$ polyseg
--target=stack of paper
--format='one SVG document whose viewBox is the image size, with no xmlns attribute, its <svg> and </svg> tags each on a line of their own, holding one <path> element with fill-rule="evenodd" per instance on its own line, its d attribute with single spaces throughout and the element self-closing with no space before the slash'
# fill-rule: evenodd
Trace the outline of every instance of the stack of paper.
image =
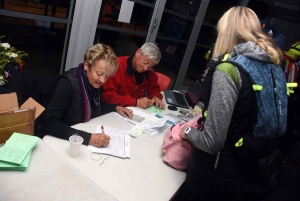
<svg viewBox="0 0 300 201">
<path fill-rule="evenodd" d="M 157 117 L 157 113 L 156 115 L 145 112 L 145 111 L 130 107 L 133 111 L 133 115 L 134 115 L 132 119 L 122 117 L 122 116 L 117 113 L 114 114 L 118 116 L 122 119 L 133 124 L 134 125 L 132 129 L 125 132 L 127 133 L 133 137 L 137 137 L 143 133 L 144 133 L 152 137 L 156 137 L 161 134 L 164 134 L 171 126 L 175 124 L 176 123 L 173 123 L 174 119 L 170 117 L 164 118 L 160 115 L 158 115 L 160 118 Z M 141 120 L 139 121 L 135 120 L 137 119 Z"/>
<path fill-rule="evenodd" d="M 104 126 L 104 133 L 110 137 L 110 142 L 107 147 L 100 147 L 100 148 L 90 145 L 88 145 L 88 150 L 89 150 L 95 153 L 99 153 L 106 154 L 123 158 L 130 158 L 130 148 L 129 146 L 130 138 L 125 132 L 118 129 L 112 128 L 113 127 Z M 101 126 L 97 126 L 96 133 L 102 133 Z"/>
<path fill-rule="evenodd" d="M 115 115 L 128 122 L 134 125 L 139 124 L 139 123 L 143 125 L 147 128 L 151 127 L 151 126 L 159 121 L 159 117 L 158 119 L 155 115 L 151 114 L 149 114 L 140 110 L 133 108 L 129 108 L 133 110 L 133 118 L 131 119 L 127 117 L 126 118 L 115 112 L 114 113 Z"/>
<path fill-rule="evenodd" d="M 149 128 L 151 128 L 151 127 L 159 122 L 159 117 L 158 119 L 155 115 L 147 113 L 141 110 L 134 108 L 129 108 L 133 110 L 133 115 L 132 119 L 128 118 L 128 117 L 126 118 L 122 116 L 117 113 L 114 114 L 118 116 L 122 119 L 134 125 L 129 131 L 126 131 L 127 134 L 133 137 L 137 137 L 141 135 L 145 131 Z"/>
<path fill-rule="evenodd" d="M 160 136 L 158 135 L 165 134 L 173 125 L 169 123 L 168 124 L 165 120 L 165 124 L 163 124 L 163 125 L 159 127 L 155 127 L 155 125 L 152 126 L 154 127 L 149 128 L 144 131 L 145 134 L 149 135 L 149 136 L 154 138 L 155 137 Z"/>
<path fill-rule="evenodd" d="M 183 120 L 179 117 L 178 116 L 171 113 L 169 113 L 165 115 L 164 114 L 163 119 L 164 119 L 169 123 L 173 125 L 177 125 L 175 124 L 182 122 Z"/>
<path fill-rule="evenodd" d="M 24 171 L 27 169 L 31 155 L 33 149 L 36 145 L 39 140 L 37 137 L 18 133 L 14 133 L 6 142 L 5 145 L 0 148 L 0 170 L 13 170 Z"/>
</svg>

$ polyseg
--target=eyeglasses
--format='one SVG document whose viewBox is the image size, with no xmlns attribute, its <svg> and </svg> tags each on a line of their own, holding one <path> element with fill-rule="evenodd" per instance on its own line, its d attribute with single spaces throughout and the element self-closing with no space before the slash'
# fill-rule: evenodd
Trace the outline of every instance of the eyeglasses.
<svg viewBox="0 0 300 201">
<path fill-rule="evenodd" d="M 146 68 L 148 70 L 152 69 L 156 64 L 153 64 L 155 63 L 151 61 L 150 62 L 148 58 L 142 56 L 141 59 L 141 63 L 143 66 L 143 68 Z"/>
</svg>

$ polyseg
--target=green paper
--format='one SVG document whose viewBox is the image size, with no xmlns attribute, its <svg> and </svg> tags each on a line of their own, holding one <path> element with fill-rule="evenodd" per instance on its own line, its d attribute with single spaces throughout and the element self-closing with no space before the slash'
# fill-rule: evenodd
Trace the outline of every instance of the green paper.
<svg viewBox="0 0 300 201">
<path fill-rule="evenodd" d="M 140 124 L 136 124 L 129 132 L 128 134 L 133 137 L 137 137 L 141 135 L 146 129 L 146 127 L 144 125 Z"/>
<path fill-rule="evenodd" d="M 153 113 L 161 115 L 163 112 L 163 110 L 159 109 L 154 106 L 152 106 L 148 108 L 148 112 L 149 110 L 152 114 Z"/>
<path fill-rule="evenodd" d="M 19 165 L 13 163 L 3 162 L 5 161 L 0 161 L 0 170 L 4 170 L 19 171 L 23 171 L 27 170 L 29 163 L 32 151 L 31 149 L 21 164 Z"/>
<path fill-rule="evenodd" d="M 18 133 L 14 133 L 6 142 L 5 145 L 0 148 L 0 169 L 3 170 L 21 170 L 23 171 L 27 169 L 32 151 L 33 148 L 35 147 L 39 140 L 39 138 L 34 136 L 26 135 Z"/>
</svg>

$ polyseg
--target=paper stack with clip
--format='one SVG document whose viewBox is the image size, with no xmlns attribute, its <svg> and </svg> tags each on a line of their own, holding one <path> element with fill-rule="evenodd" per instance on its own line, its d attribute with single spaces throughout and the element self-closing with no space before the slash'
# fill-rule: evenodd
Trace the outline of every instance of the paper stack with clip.
<svg viewBox="0 0 300 201">
<path fill-rule="evenodd" d="M 167 120 L 163 119 L 160 119 L 159 121 L 144 131 L 144 133 L 152 137 L 156 137 L 167 132 L 167 130 L 171 128 L 172 124 L 168 123 Z"/>
<path fill-rule="evenodd" d="M 0 147 L 0 170 L 7 170 L 24 171 L 26 170 L 29 164 L 30 159 L 33 148 L 35 147 L 39 140 L 39 138 L 34 136 L 26 135 L 18 133 L 13 133 L 13 134 L 6 142 L 4 146 Z"/>
<path fill-rule="evenodd" d="M 134 125 L 129 131 L 126 131 L 127 134 L 133 137 L 137 137 L 141 135 L 146 129 L 150 128 L 159 121 L 159 118 L 155 117 L 153 114 L 147 113 L 142 110 L 132 107 L 127 107 L 130 108 L 133 112 L 133 114 L 132 119 L 128 118 L 129 117 L 125 118 L 123 117 L 117 113 L 115 113 L 115 114 L 125 121 L 126 121 Z"/>
</svg>

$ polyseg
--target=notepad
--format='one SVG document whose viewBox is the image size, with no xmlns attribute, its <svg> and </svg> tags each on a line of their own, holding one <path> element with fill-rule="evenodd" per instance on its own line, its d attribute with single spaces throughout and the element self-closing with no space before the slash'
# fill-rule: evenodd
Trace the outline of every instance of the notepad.
<svg viewBox="0 0 300 201">
<path fill-rule="evenodd" d="M 119 157 L 122 158 L 130 158 L 130 151 L 129 147 L 130 137 L 124 131 L 114 128 L 106 126 L 104 126 L 104 133 L 110 137 L 110 142 L 107 147 L 100 147 L 100 148 L 90 145 L 88 145 L 88 150 L 89 150 L 95 153 L 99 153 L 106 154 Z M 101 133 L 101 127 L 103 126 L 97 126 L 96 133 Z"/>
<path fill-rule="evenodd" d="M 4 170 L 19 171 L 23 171 L 27 170 L 31 156 L 32 151 L 33 150 L 29 151 L 27 155 L 24 159 L 20 165 L 19 165 L 12 163 L 1 161 L 0 162 L 0 170 Z"/>
<path fill-rule="evenodd" d="M 18 133 L 14 133 L 6 142 L 5 145 L 0 148 L 0 170 L 19 170 L 23 171 L 27 169 L 29 162 L 31 156 L 32 150 L 36 145 L 39 140 L 37 137 Z"/>
</svg>

